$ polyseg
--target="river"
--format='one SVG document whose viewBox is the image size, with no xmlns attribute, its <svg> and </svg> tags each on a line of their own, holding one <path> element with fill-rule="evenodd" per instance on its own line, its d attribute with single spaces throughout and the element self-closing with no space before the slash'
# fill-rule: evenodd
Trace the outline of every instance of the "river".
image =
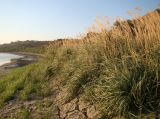
<svg viewBox="0 0 160 119">
<path fill-rule="evenodd" d="M 7 63 L 10 63 L 11 59 L 20 58 L 23 56 L 13 55 L 15 54 L 4 53 L 0 53 L 0 66 Z"/>
</svg>

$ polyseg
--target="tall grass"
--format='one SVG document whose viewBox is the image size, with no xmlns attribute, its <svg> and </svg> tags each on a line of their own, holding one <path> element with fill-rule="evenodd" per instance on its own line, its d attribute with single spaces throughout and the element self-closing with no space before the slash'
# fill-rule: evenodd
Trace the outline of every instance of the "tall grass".
<svg viewBox="0 0 160 119">
<path fill-rule="evenodd" d="M 109 116 L 115 116 L 120 115 L 125 117 L 134 116 L 132 117 L 142 116 L 149 113 L 156 113 L 160 111 L 160 97 L 159 93 L 160 85 L 159 77 L 160 69 L 160 32 L 159 28 L 160 22 L 160 16 L 159 9 L 153 13 L 149 13 L 149 14 L 139 19 L 131 20 L 120 22 L 117 21 L 114 27 L 108 32 L 103 30 L 99 33 L 88 33 L 86 37 L 80 40 L 64 40 L 55 42 L 51 44 L 48 48 L 48 59 L 53 62 L 54 66 L 61 68 L 59 70 L 61 75 L 63 74 L 64 81 L 68 82 L 70 83 L 63 84 L 70 89 L 70 96 L 81 94 L 84 94 L 87 99 L 95 103 L 100 106 L 102 112 Z M 57 70 L 53 68 L 55 73 Z"/>
</svg>

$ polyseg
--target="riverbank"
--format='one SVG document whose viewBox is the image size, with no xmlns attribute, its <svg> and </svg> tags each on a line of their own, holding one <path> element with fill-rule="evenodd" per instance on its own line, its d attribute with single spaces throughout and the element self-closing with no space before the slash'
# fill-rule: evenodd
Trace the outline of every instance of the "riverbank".
<svg viewBox="0 0 160 119">
<path fill-rule="evenodd" d="M 12 53 L 8 53 L 8 54 L 12 54 L 22 56 L 24 57 L 12 59 L 11 60 L 9 63 L 4 64 L 0 66 L 0 76 L 2 76 L 9 72 L 11 70 L 17 68 L 22 67 L 26 65 L 28 65 L 34 63 L 38 61 L 38 59 L 42 58 L 43 56 L 39 54 L 28 53 L 22 52 L 16 52 Z"/>
<path fill-rule="evenodd" d="M 27 56 L 34 57 L 43 58 L 45 56 L 43 54 L 39 54 L 27 52 L 8 52 L 6 53 L 13 54 L 23 56 Z"/>
</svg>

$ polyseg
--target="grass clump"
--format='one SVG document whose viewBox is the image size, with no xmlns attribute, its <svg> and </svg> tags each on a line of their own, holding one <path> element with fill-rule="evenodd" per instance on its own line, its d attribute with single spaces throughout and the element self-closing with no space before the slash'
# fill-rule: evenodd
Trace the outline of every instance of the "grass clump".
<svg viewBox="0 0 160 119">
<path fill-rule="evenodd" d="M 46 86 L 49 82 L 48 82 L 45 80 L 43 80 L 44 76 L 44 70 L 41 70 L 42 65 L 40 63 L 38 64 L 29 65 L 29 66 L 17 69 L 12 72 L 7 76 L 2 78 L 0 81 L 0 86 L 1 84 L 0 91 L 0 102 L 3 107 L 4 103 L 14 99 L 26 100 L 35 99 L 35 98 L 47 96 L 49 93 L 49 87 Z M 46 88 L 42 88 L 45 86 Z M 42 72 L 41 73 L 41 74 L 38 73 Z M 43 89 L 43 91 L 41 90 Z"/>
<path fill-rule="evenodd" d="M 29 119 L 30 118 L 30 114 L 28 110 L 26 109 L 21 109 L 20 111 L 15 114 L 14 118 L 17 119 Z"/>
</svg>

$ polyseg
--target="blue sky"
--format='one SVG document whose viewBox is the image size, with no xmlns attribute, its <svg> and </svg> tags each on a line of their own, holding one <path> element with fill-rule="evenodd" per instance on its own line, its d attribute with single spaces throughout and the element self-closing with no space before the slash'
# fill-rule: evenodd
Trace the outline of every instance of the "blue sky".
<svg viewBox="0 0 160 119">
<path fill-rule="evenodd" d="M 154 10 L 160 2 L 160 0 L 0 0 L 0 43 L 4 43 L 13 41 L 22 40 L 53 40 L 58 38 L 73 37 L 85 32 L 87 28 L 91 25 L 97 16 L 101 17 L 108 16 L 112 20 L 118 16 L 124 18 L 130 18 L 126 11 L 130 10 L 134 10 L 135 7 L 142 7 L 141 15 L 143 15 L 149 11 Z"/>
</svg>

